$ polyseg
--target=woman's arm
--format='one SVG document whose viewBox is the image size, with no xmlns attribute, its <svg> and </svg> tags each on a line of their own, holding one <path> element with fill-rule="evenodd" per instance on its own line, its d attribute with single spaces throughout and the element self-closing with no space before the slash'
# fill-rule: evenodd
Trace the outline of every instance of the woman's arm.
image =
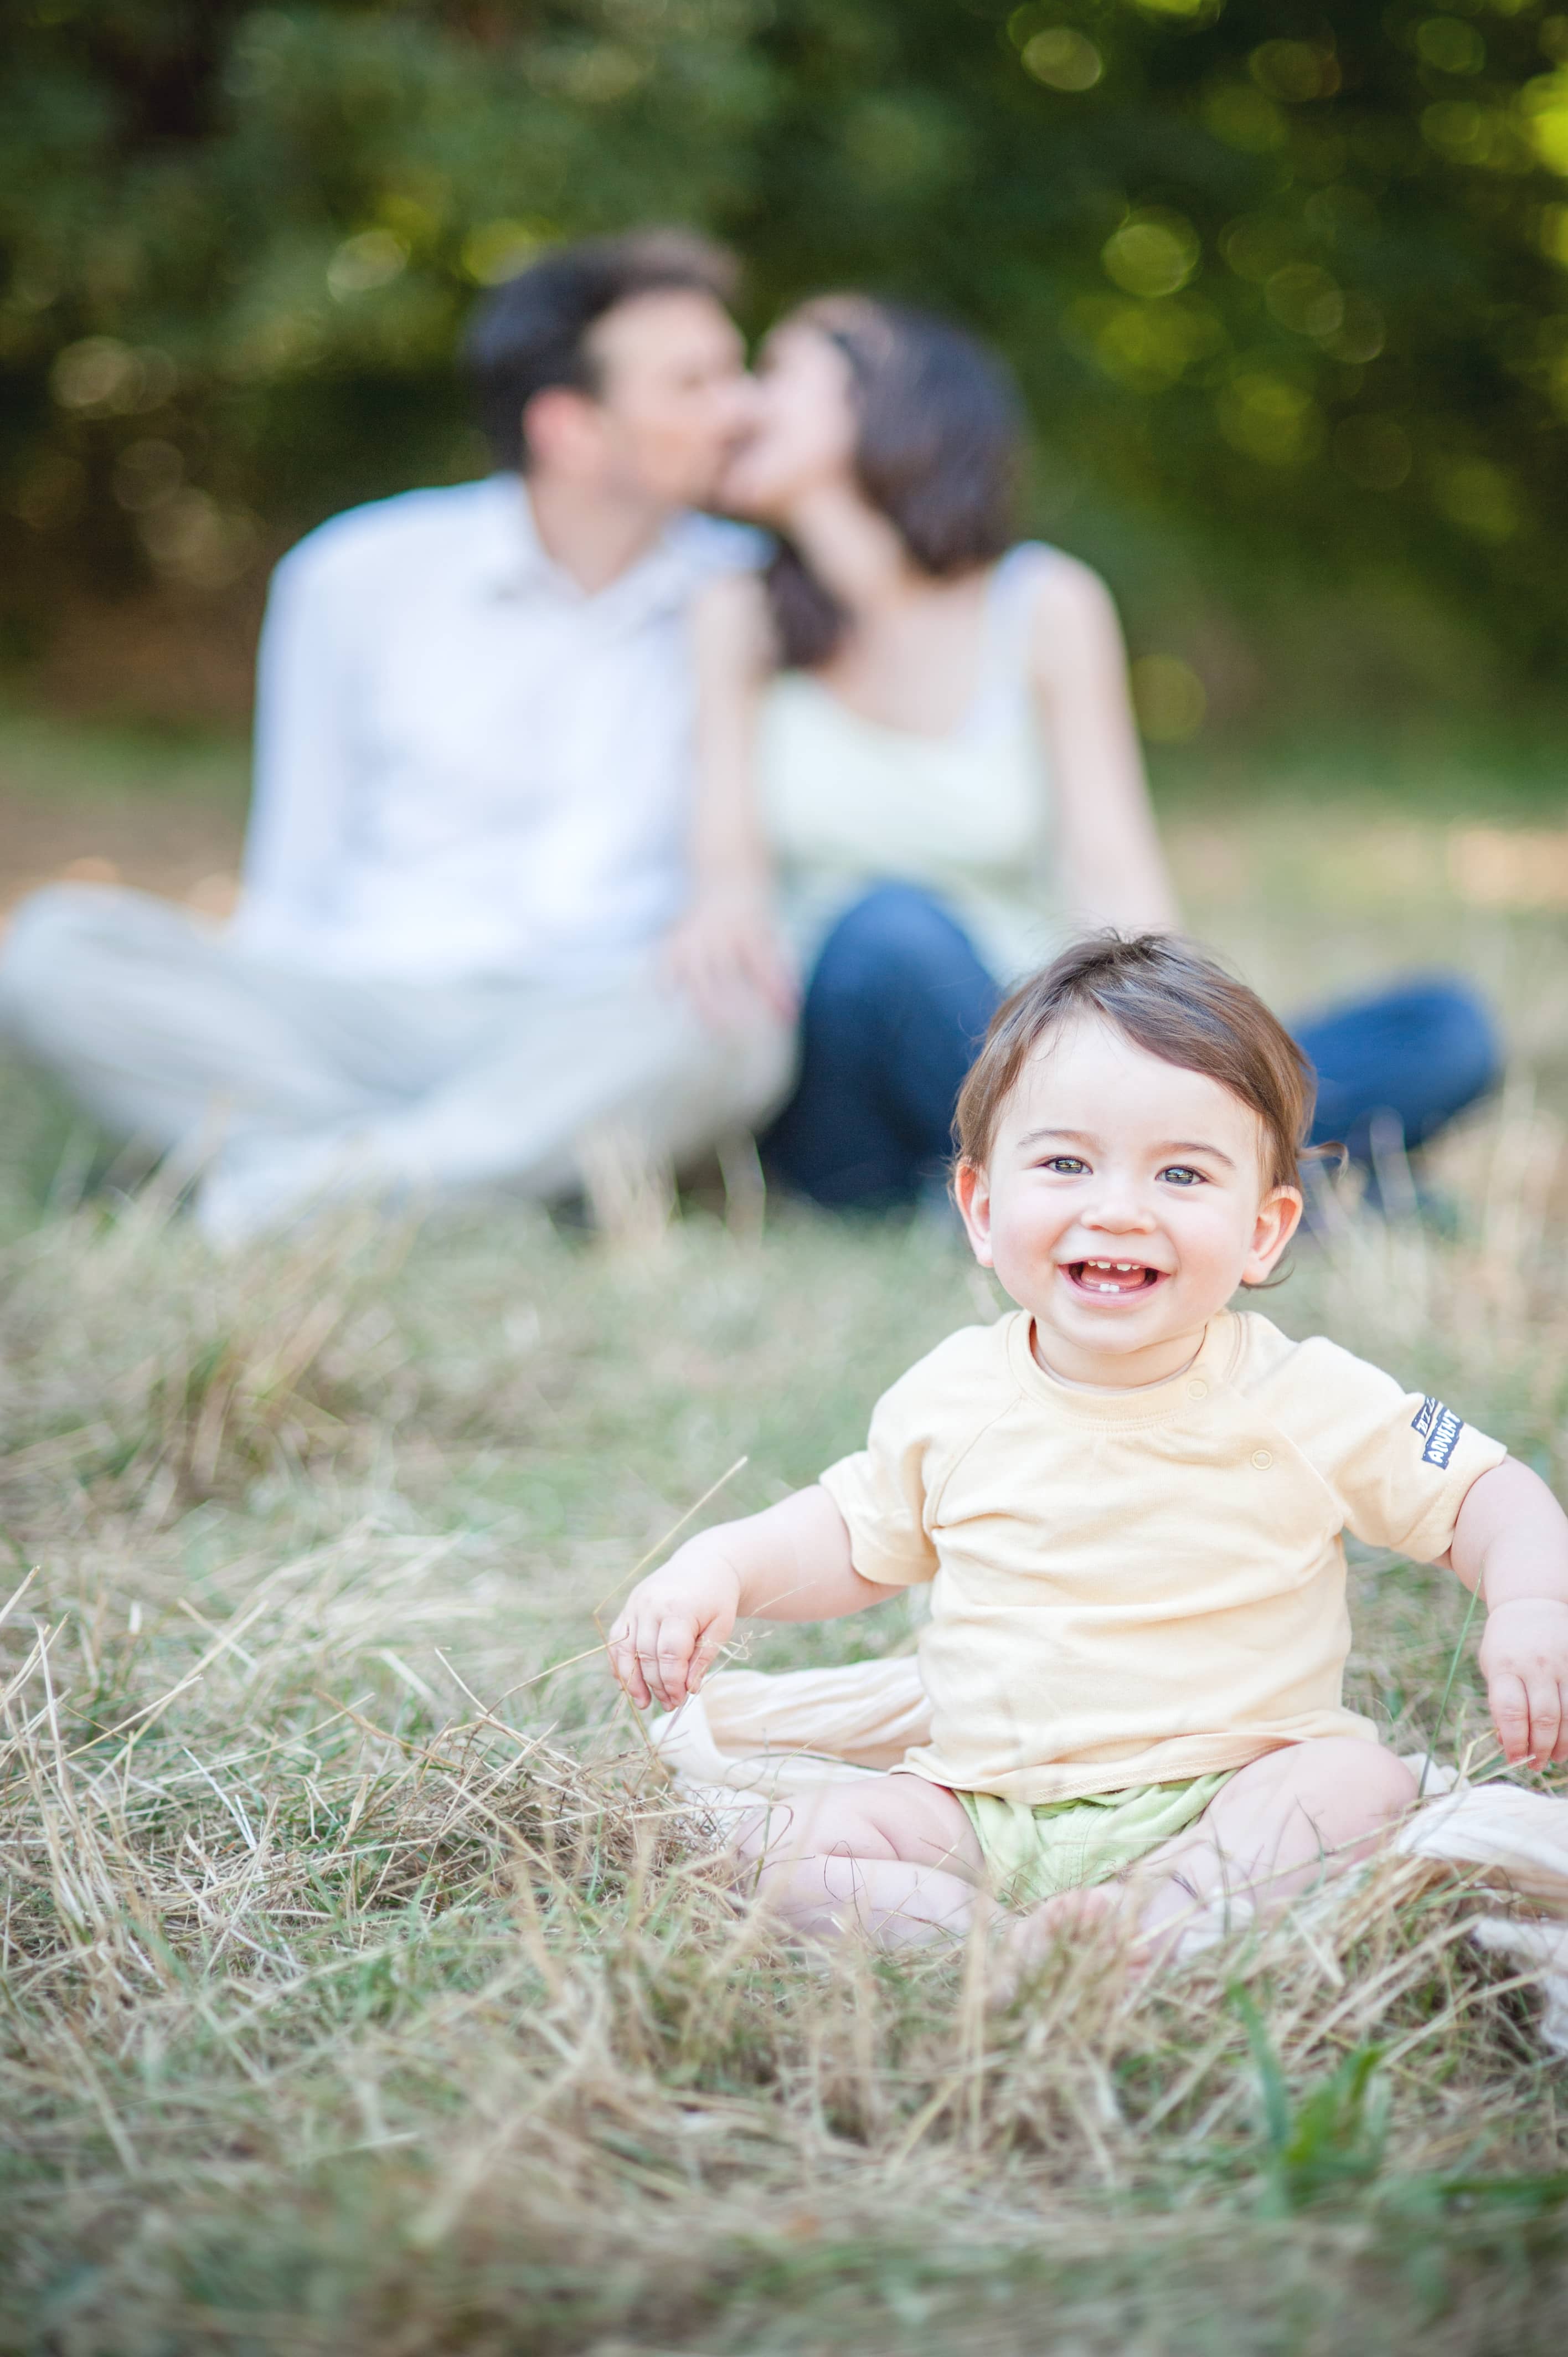
<svg viewBox="0 0 1568 2357">
<path fill-rule="evenodd" d="M 1065 874 L 1074 916 L 1084 925 L 1113 925 L 1125 930 L 1170 930 L 1180 921 L 1151 808 L 1128 683 L 1125 651 L 1115 606 L 1102 581 L 1089 567 L 1065 557 L 1050 568 L 1041 584 L 1029 630 L 1029 667 L 1052 757 Z"/>
<path fill-rule="evenodd" d="M 754 748 L 760 695 L 776 664 L 762 585 L 751 575 L 731 574 L 709 583 L 693 602 L 691 628 L 696 691 L 696 767 L 691 844 L 692 902 L 666 944 L 669 970 L 693 998 L 703 1018 L 719 1028 L 735 1019 L 738 999 L 754 993 L 783 1017 L 793 1017 L 799 994 L 773 922 L 770 866 L 756 796 Z"/>
</svg>

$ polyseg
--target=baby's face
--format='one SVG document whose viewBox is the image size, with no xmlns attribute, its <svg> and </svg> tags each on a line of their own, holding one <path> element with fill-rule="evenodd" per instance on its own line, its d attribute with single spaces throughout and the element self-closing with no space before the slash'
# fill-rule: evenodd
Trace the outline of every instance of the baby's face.
<svg viewBox="0 0 1568 2357">
<path fill-rule="evenodd" d="M 1178 1370 L 1198 1347 L 1204 1326 L 1242 1283 L 1261 1281 L 1276 1264 L 1301 1213 L 1300 1193 L 1266 1185 L 1262 1125 L 1254 1111 L 1216 1080 L 1159 1060 L 1101 1019 L 1082 1018 L 1055 1032 L 1032 1057 L 1003 1112 L 985 1171 L 960 1170 L 957 1192 L 976 1255 L 1036 1321 L 1037 1349 L 1048 1366 L 1071 1382 L 1123 1385 L 1159 1381 Z"/>
</svg>

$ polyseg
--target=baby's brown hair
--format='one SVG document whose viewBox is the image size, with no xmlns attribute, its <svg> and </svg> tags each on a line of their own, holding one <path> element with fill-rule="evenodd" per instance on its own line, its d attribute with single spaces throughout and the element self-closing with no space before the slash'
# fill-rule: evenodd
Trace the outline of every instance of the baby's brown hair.
<svg viewBox="0 0 1568 2357">
<path fill-rule="evenodd" d="M 955 1121 L 959 1161 L 982 1168 L 989 1157 L 1002 1108 L 1039 1042 L 1075 1016 L 1097 1015 L 1148 1053 L 1172 1065 L 1211 1076 L 1253 1109 L 1263 1129 L 1265 1186 L 1299 1186 L 1299 1156 L 1312 1115 L 1316 1080 L 1295 1043 L 1255 993 L 1192 947 L 1168 935 L 1104 932 L 1076 942 L 1016 988 L 999 1009 L 960 1093 Z"/>
</svg>

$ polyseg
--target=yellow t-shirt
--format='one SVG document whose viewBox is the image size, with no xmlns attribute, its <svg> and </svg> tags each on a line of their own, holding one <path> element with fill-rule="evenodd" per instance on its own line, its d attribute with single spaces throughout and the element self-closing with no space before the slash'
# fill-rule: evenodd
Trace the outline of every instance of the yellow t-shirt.
<svg viewBox="0 0 1568 2357">
<path fill-rule="evenodd" d="M 1129 1392 L 1077 1389 L 1052 1379 L 1033 1357 L 1030 1316 L 1021 1311 L 951 1336 L 886 1392 L 874 1413 L 867 1448 L 821 1477 L 847 1523 L 855 1570 L 879 1585 L 933 1585 L 918 1659 L 933 1714 L 933 1739 L 904 1762 L 933 1782 L 1031 1803 L 1070 1799 L 1235 1768 L 1281 1745 L 1326 1735 L 1377 1739 L 1371 1724 L 1341 1706 L 1342 1672 L 1350 1640 L 1342 1531 L 1424 1562 L 1446 1553 L 1469 1485 L 1507 1455 L 1502 1446 L 1325 1338 L 1294 1343 L 1261 1315 L 1223 1313 L 1210 1322 L 1196 1361 L 1169 1383 Z"/>
</svg>

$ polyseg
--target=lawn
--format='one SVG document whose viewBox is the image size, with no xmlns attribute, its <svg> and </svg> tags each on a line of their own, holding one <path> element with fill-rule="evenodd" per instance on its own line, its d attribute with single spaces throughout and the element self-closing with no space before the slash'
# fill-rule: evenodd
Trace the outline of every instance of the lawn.
<svg viewBox="0 0 1568 2357">
<path fill-rule="evenodd" d="M 0 2034 L 0 2345 L 80 2357 L 169 2357 L 187 2351 L 807 2357 L 825 2352 L 1248 2357 L 1559 2351 L 1568 2321 L 1568 2099 L 1527 1985 L 1468 1938 L 1482 1896 L 1411 1863 L 1382 1867 L 1344 1905 L 1134 1985 L 1091 1951 L 1067 1959 L 1015 2015 L 985 2017 L 972 1959 L 800 1961 L 736 1908 L 604 1674 L 594 1614 L 717 1482 L 705 1517 L 764 1503 L 857 1443 L 876 1391 L 915 1355 L 996 1301 L 940 1227 L 849 1230 L 773 1207 L 760 1237 L 702 1193 L 669 1233 L 613 1251 L 503 1205 L 391 1232 L 355 1222 L 221 1263 L 157 1200 L 87 1189 L 92 1144 L 27 1076 L 7 1071 L 0 1169 L 6 1278 L 0 1298 L 0 1530 L 21 1590 L 0 1631 L 4 2020 Z M 1444 1229 L 1379 1225 L 1348 1207 L 1269 1307 L 1291 1331 L 1326 1329 L 1458 1405 L 1561 1483 L 1568 1477 L 1568 955 L 1557 782 L 1548 761 L 1383 744 L 1173 771 L 1162 791 L 1192 920 L 1287 1008 L 1403 963 L 1463 963 L 1495 994 L 1514 1050 L 1510 1089 L 1442 1154 Z M 110 738 L 13 715 L 0 725 L 0 809 L 17 816 L 9 887 L 84 858 L 209 901 L 232 862 L 241 773 L 232 748 Z M 1447 1575 L 1360 1555 L 1350 1696 L 1399 1742 L 1488 1756 L 1463 1595 Z M 826 1631 L 748 1631 L 746 1658 L 775 1667 L 886 1652 L 911 1635 L 904 1601 Z"/>
</svg>

